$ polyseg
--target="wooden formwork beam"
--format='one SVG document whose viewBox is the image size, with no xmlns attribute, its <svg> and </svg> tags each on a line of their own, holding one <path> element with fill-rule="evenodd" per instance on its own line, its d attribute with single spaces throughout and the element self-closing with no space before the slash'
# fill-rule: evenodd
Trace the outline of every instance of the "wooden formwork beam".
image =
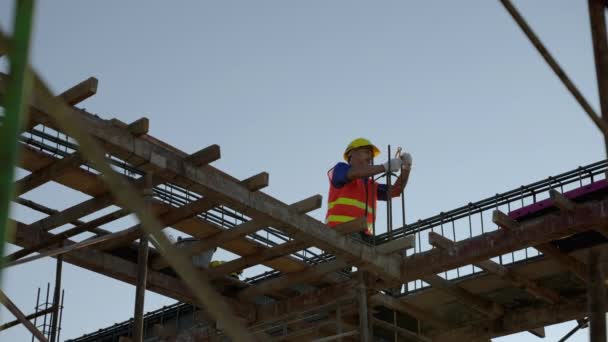
<svg viewBox="0 0 608 342">
<path fill-rule="evenodd" d="M 395 239 L 383 244 L 379 245 L 375 247 L 378 252 L 385 254 L 390 254 L 399 251 L 414 248 L 416 244 L 414 235 L 410 235 L 401 238 Z"/>
<path fill-rule="evenodd" d="M 301 250 L 310 246 L 308 243 L 296 240 L 294 240 L 266 249 L 248 256 L 236 259 L 213 268 L 209 269 L 209 277 L 212 279 L 226 275 L 261 263 L 265 261 L 280 257 Z M 338 225 L 333 229 L 342 234 L 348 234 L 363 231 L 368 227 L 364 217 L 355 220 Z M 257 285 L 244 290 L 246 294 L 256 292 L 253 288 L 258 288 Z M 270 281 L 280 281 L 282 277 L 269 280 Z M 298 272 L 311 272 L 310 268 L 309 270 Z M 326 273 L 319 273 L 320 276 Z M 267 282 L 263 282 L 260 286 Z"/>
<path fill-rule="evenodd" d="M 523 275 L 516 272 L 504 266 L 490 260 L 485 260 L 474 263 L 474 265 L 483 269 L 489 273 L 497 275 L 503 279 L 508 281 L 516 286 L 521 287 L 534 296 L 549 303 L 554 304 L 560 301 L 560 297 L 559 293 L 547 288 L 542 287 L 532 280 Z M 434 232 L 429 232 L 429 243 L 434 246 L 448 251 L 448 252 L 454 248 L 454 242 Z"/>
<path fill-rule="evenodd" d="M 579 204 L 573 212 L 548 215 L 518 223 L 510 228 L 490 232 L 455 243 L 454 247 L 451 252 L 435 249 L 418 254 L 414 257 L 405 258 L 402 265 L 402 283 L 419 279 L 426 275 L 444 272 L 458 267 L 462 265 L 471 264 L 488 259 L 529 246 L 538 246 L 574 233 L 585 231 L 597 226 L 608 224 L 608 220 L 603 213 L 608 212 L 608 199 L 597 200 Z M 506 217 L 506 222 L 494 221 L 503 228 L 508 227 L 513 220 L 501 213 L 501 217 Z M 568 256 L 574 261 L 579 261 Z"/>
<path fill-rule="evenodd" d="M 428 324 L 436 328 L 446 330 L 451 328 L 453 324 L 431 312 L 423 309 L 399 299 L 380 293 L 376 293 L 369 299 L 373 305 L 379 305 L 402 313 L 413 317 L 424 323 Z"/>
<path fill-rule="evenodd" d="M 77 226 L 67 230 L 58 235 L 55 235 L 47 240 L 41 242 L 41 243 L 31 247 L 21 249 L 7 256 L 5 259 L 7 263 L 18 259 L 32 253 L 62 242 L 64 240 L 79 234 L 85 231 L 91 230 L 99 226 L 119 219 L 129 214 L 127 210 L 121 209 L 118 210 L 103 216 Z M 103 235 L 107 235 L 111 232 L 100 234 Z"/>
<path fill-rule="evenodd" d="M 65 172 L 69 167 L 77 166 L 83 162 L 82 158 L 78 152 L 72 154 L 56 161 L 44 168 L 30 174 L 17 181 L 15 184 L 15 196 L 19 196 L 37 187 L 42 185 Z"/>
<path fill-rule="evenodd" d="M 185 248 L 184 252 L 191 255 L 220 246 L 225 242 L 240 238 L 253 233 L 268 226 L 267 223 L 253 220 L 241 224 L 228 230 L 218 232 L 213 235 L 192 244 Z M 290 207 L 300 213 L 305 213 L 320 208 L 322 200 L 321 195 L 316 195 L 293 204 Z M 151 267 L 156 270 L 161 269 L 167 266 L 166 261 L 161 257 L 151 260 Z"/>
<path fill-rule="evenodd" d="M 173 151 L 154 144 L 143 138 L 138 138 L 119 128 L 111 126 L 102 120 L 79 112 L 72 112 L 71 115 L 79 115 L 84 123 L 83 129 L 93 136 L 101 140 L 110 151 L 118 156 L 132 160 L 139 159 L 151 169 L 153 168 L 159 173 L 171 178 L 173 182 L 179 185 L 191 185 L 192 189 L 242 212 L 255 219 L 272 221 L 273 226 L 278 226 L 299 238 L 307 240 L 312 244 L 340 256 L 355 260 L 360 259 L 365 268 L 389 279 L 398 280 L 401 276 L 399 258 L 382 255 L 362 244 L 354 244 L 337 233 L 327 229 L 326 225 L 310 217 L 296 214 L 285 204 L 267 195 L 249 192 L 212 169 L 199 170 Z M 34 95 L 31 101 L 32 115 L 46 115 L 43 102 Z"/>
<path fill-rule="evenodd" d="M 442 331 L 437 333 L 432 336 L 434 341 L 467 341 L 474 337 L 485 336 L 489 339 L 512 334 L 523 331 L 528 331 L 547 326 L 571 320 L 580 319 L 587 315 L 586 302 L 585 295 L 565 298 L 557 304 L 536 305 L 527 307 L 508 310 L 503 317 L 496 320 L 488 320 L 471 323 L 456 329 Z"/>
<path fill-rule="evenodd" d="M 347 281 L 330 286 L 281 301 L 260 305 L 257 308 L 255 315 L 257 324 L 261 323 L 268 324 L 286 319 L 288 317 L 301 314 L 307 312 L 329 305 L 342 305 L 344 301 L 354 301 L 356 281 Z"/>
<path fill-rule="evenodd" d="M 203 197 L 180 207 L 165 212 L 160 215 L 159 220 L 163 227 L 168 227 L 179 223 L 183 221 L 215 207 L 218 204 L 207 198 Z M 105 250 L 109 250 L 128 243 L 138 238 L 141 234 L 140 224 L 138 224 L 128 229 L 128 233 L 123 234 L 120 239 L 114 239 L 110 240 L 101 247 Z M 249 188 L 253 191 L 257 190 L 260 186 L 267 186 L 268 175 L 265 173 L 260 173 L 242 181 L 243 186 L 252 186 Z M 266 181 L 262 184 L 261 180 Z"/>
<path fill-rule="evenodd" d="M 540 252 L 553 259 L 560 265 L 571 272 L 581 280 L 586 283 L 587 281 L 587 266 L 583 263 L 561 251 L 555 246 L 549 242 L 545 242 L 540 244 L 534 244 L 533 247 L 540 251 Z M 500 227 L 506 230 L 517 231 L 522 229 L 520 223 L 512 219 L 505 214 L 497 210 L 493 214 L 493 221 Z M 570 214 L 577 208 L 575 206 L 572 210 L 566 212 Z M 562 226 L 569 224 L 565 222 L 560 222 Z M 599 225 L 604 226 L 604 224 L 598 223 L 595 227 Z M 556 236 L 557 239 L 562 236 Z"/>
<path fill-rule="evenodd" d="M 68 89 L 59 95 L 68 105 L 75 105 L 96 94 L 98 87 L 98 81 L 95 77 L 91 77 Z"/>
<path fill-rule="evenodd" d="M 436 289 L 445 292 L 452 296 L 457 300 L 482 314 L 493 318 L 497 318 L 503 315 L 505 310 L 503 306 L 493 301 L 471 292 L 437 275 L 422 276 L 422 280 L 426 282 Z"/>
<path fill-rule="evenodd" d="M 108 253 L 88 248 L 75 250 L 63 256 L 64 261 L 79 267 L 134 285 L 136 281 L 137 268 L 137 264 L 119 257 L 114 256 Z M 149 270 L 147 278 L 147 289 L 160 294 L 180 301 L 197 305 L 199 304 L 192 293 L 184 283 L 178 278 L 157 271 Z M 16 227 L 14 244 L 24 247 L 32 246 L 53 236 L 53 234 L 44 232 L 30 228 L 29 226 L 17 221 L 13 221 Z M 239 315 L 251 321 L 255 320 L 255 306 L 238 303 L 226 297 L 224 298 Z M 67 239 L 64 243 L 67 247 L 76 243 Z"/>
<path fill-rule="evenodd" d="M 105 193 L 105 186 L 101 183 L 96 175 L 80 168 L 71 168 L 69 172 L 64 176 L 55 180 L 61 184 L 91 196 L 99 196 Z M 205 238 L 216 233 L 226 231 L 223 228 L 212 223 L 193 217 L 172 226 L 174 228 L 198 238 Z M 53 161 L 48 156 L 36 150 L 24 146 L 23 151 L 23 155 L 21 167 L 25 169 L 33 171 Z M 247 239 L 238 239 L 226 242 L 221 246 L 231 252 L 242 255 L 246 255 L 251 253 L 258 249 L 262 245 Z M 292 272 L 304 269 L 306 265 L 296 259 L 286 257 L 270 261 L 266 265 L 284 272 Z M 160 205 L 167 211 L 174 208 L 167 204 L 156 202 L 156 205 Z M 56 211 L 51 212 L 49 208 L 38 208 L 37 204 L 34 209 L 49 213 L 56 213 Z M 258 180 L 251 183 L 252 189 L 258 182 L 258 187 L 263 179 L 260 173 Z M 236 182 L 240 181 L 225 174 L 226 179 Z M 145 136 L 144 139 L 151 139 L 151 136 Z M 31 202 L 23 205 L 31 206 Z M 75 221 L 71 221 L 72 224 L 79 223 Z M 181 154 L 187 158 L 186 153 Z M 206 166 L 207 169 L 212 166 Z"/>
</svg>

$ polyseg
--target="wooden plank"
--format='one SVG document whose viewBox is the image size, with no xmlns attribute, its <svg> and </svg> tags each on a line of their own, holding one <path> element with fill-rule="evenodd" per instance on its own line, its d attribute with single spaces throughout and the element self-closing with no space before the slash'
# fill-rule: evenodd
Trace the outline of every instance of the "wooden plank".
<svg viewBox="0 0 608 342">
<path fill-rule="evenodd" d="M 56 244 L 60 243 L 64 240 L 83 232 L 91 230 L 96 227 L 113 221 L 121 218 L 129 214 L 126 210 L 122 209 L 118 210 L 88 222 L 67 230 L 58 235 L 56 235 L 32 247 L 24 248 L 9 255 L 5 259 L 5 263 L 12 261 Z M 106 235 L 110 232 L 101 235 Z"/>
<path fill-rule="evenodd" d="M 132 134 L 137 137 L 147 134 L 149 129 L 149 119 L 144 117 L 141 118 L 129 124 L 127 128 L 131 134 Z"/>
<path fill-rule="evenodd" d="M 72 168 L 64 175 L 55 180 L 59 183 L 92 196 L 99 196 L 104 194 L 106 190 L 104 185 L 100 183 L 97 176 L 80 168 Z M 205 238 L 218 232 L 226 231 L 221 227 L 201 220 L 196 218 L 190 218 L 172 226 L 174 228 L 198 238 Z M 24 146 L 22 150 L 22 161 L 20 166 L 27 170 L 34 171 L 49 164 L 52 161 L 45 155 L 36 150 Z M 222 247 L 231 252 L 241 255 L 245 255 L 253 253 L 262 246 L 258 243 L 244 239 L 238 239 L 225 243 Z M 300 261 L 290 257 L 285 257 L 278 259 L 272 260 L 265 264 L 282 272 L 292 272 L 304 269 L 306 266 Z M 262 173 L 257 177 L 251 177 L 251 183 L 247 182 L 246 187 L 255 186 L 261 182 L 268 174 Z M 156 202 L 168 211 L 173 208 L 167 204 Z M 224 176 L 232 181 L 239 181 L 226 174 Z M 141 139 L 152 139 L 152 136 L 145 136 Z M 184 152 L 182 156 L 188 156 Z M 209 168 L 212 166 L 205 166 Z"/>
<path fill-rule="evenodd" d="M 565 197 L 564 195 L 553 189 L 549 191 L 550 197 L 551 200 L 554 205 L 561 210 L 569 212 L 574 210 L 576 207 L 576 203 Z"/>
<path fill-rule="evenodd" d="M 542 253 L 558 262 L 560 265 L 571 272 L 584 282 L 587 282 L 586 273 L 587 275 L 586 265 L 574 258 L 559 250 L 557 247 L 550 243 L 549 242 L 538 244 L 533 246 Z M 493 218 L 494 222 L 502 228 L 509 230 L 517 230 L 521 229 L 520 223 L 510 218 L 505 214 L 497 210 L 498 211 L 494 211 Z M 573 207 L 572 210 L 568 210 L 566 214 L 572 214 L 577 207 Z M 605 225 L 602 224 L 594 226 L 596 228 L 601 225 L 603 228 Z M 563 225 L 568 223 L 562 223 Z"/>
<path fill-rule="evenodd" d="M 95 77 L 91 77 L 83 81 L 70 88 L 59 95 L 68 105 L 75 105 L 96 94 L 98 87 L 98 81 Z"/>
<path fill-rule="evenodd" d="M 219 159 L 221 155 L 220 149 L 219 145 L 214 144 L 200 150 L 192 154 L 185 159 L 189 162 L 198 165 L 206 165 L 210 163 Z M 266 178 L 266 184 L 269 182 Z"/>
<path fill-rule="evenodd" d="M 415 241 L 415 237 L 412 235 L 408 236 L 401 238 L 392 240 L 389 242 L 376 246 L 376 250 L 384 254 L 388 254 L 403 250 L 414 248 L 416 244 Z"/>
<path fill-rule="evenodd" d="M 233 228 L 223 231 L 218 232 L 204 239 L 190 245 L 184 252 L 191 255 L 215 248 L 222 245 L 222 243 L 242 237 L 253 233 L 268 226 L 268 223 L 252 220 L 239 225 Z M 293 204 L 290 207 L 300 213 L 305 213 L 317 209 L 321 206 L 322 198 L 319 194 Z M 167 263 L 160 255 L 151 261 L 151 268 L 158 270 L 167 267 Z"/>
<path fill-rule="evenodd" d="M 8 310 L 10 312 L 31 332 L 38 340 L 44 342 L 48 342 L 48 341 L 42 332 L 41 332 L 27 319 L 23 313 L 5 294 L 1 289 L 0 292 L 0 301 Z"/>
<path fill-rule="evenodd" d="M 443 329 L 445 330 L 450 329 L 453 325 L 448 321 L 429 311 L 420 308 L 414 305 L 382 293 L 377 293 L 372 296 L 370 300 L 373 305 L 383 306 L 392 310 L 408 315 L 417 319 L 424 323 L 428 324 L 439 329 Z"/>
<path fill-rule="evenodd" d="M 606 225 L 608 220 L 603 213 L 608 212 L 608 198 L 579 204 L 574 212 L 557 215 L 545 215 L 536 219 L 523 222 L 514 229 L 504 229 L 490 232 L 455 243 L 453 253 L 436 249 L 418 254 L 414 257 L 405 258 L 402 265 L 402 283 L 422 278 L 424 275 L 441 273 L 465 265 L 488 259 L 529 246 L 535 246 L 579 232 L 588 230 L 599 225 Z"/>
<path fill-rule="evenodd" d="M 54 307 L 49 307 L 49 308 L 42 310 L 26 316 L 25 317 L 28 321 L 41 316 L 46 315 L 54 311 Z M 0 331 L 2 331 L 17 325 L 21 324 L 21 320 L 14 320 L 0 325 Z"/>
<path fill-rule="evenodd" d="M 432 336 L 437 341 L 467 341 L 476 336 L 486 336 L 489 338 L 494 338 L 508 335 L 524 331 L 529 331 L 534 329 L 572 320 L 584 318 L 587 314 L 585 294 L 579 296 L 564 298 L 564 300 L 557 304 L 534 305 L 534 306 L 512 309 L 508 310 L 503 317 L 496 320 L 491 319 L 479 322 L 467 322 L 466 326 L 455 329 L 438 332 Z"/>
<path fill-rule="evenodd" d="M 60 175 L 68 168 L 80 165 L 83 161 L 79 153 L 76 152 L 61 159 L 57 159 L 52 163 L 44 168 L 31 173 L 19 180 L 15 184 L 15 197 L 19 196 L 32 190 L 37 187 L 42 185 Z"/>
<path fill-rule="evenodd" d="M 137 265 L 136 263 L 90 248 L 75 250 L 63 256 L 64 261 L 79 267 L 134 285 L 136 281 Z M 175 277 L 157 271 L 149 270 L 147 280 L 147 289 L 165 296 L 187 303 L 195 305 L 199 305 L 193 294 L 181 280 Z M 33 229 L 26 225 L 20 222 L 11 220 L 11 224 L 16 226 L 15 239 L 12 243 L 22 247 L 28 247 L 50 238 L 53 234 Z M 227 301 L 239 316 L 244 317 L 251 321 L 255 320 L 255 306 L 237 302 L 224 296 L 224 300 Z M 68 247 L 76 243 L 70 240 L 67 240 L 63 243 Z"/>
<path fill-rule="evenodd" d="M 204 197 L 177 208 L 171 209 L 167 212 L 162 208 L 158 210 L 159 219 L 164 228 L 177 224 L 200 213 L 211 209 L 216 206 L 216 202 Z M 121 238 L 110 240 L 98 248 L 109 250 L 128 243 L 138 238 L 141 234 L 140 225 L 138 224 L 128 229 L 129 233 L 121 236 Z M 265 175 L 265 173 L 261 173 L 253 176 L 241 182 L 245 186 L 252 186 L 252 189 L 257 189 L 261 184 L 259 178 L 269 179 Z M 152 204 L 157 203 L 153 199 Z"/>
<path fill-rule="evenodd" d="M 422 277 L 422 280 L 428 283 L 433 287 L 450 295 L 455 297 L 459 301 L 473 309 L 489 317 L 497 318 L 503 315 L 505 310 L 503 306 L 495 302 L 472 293 L 465 289 L 449 281 L 444 279 L 437 275 L 430 275 Z"/>
<path fill-rule="evenodd" d="M 542 287 L 532 280 L 504 266 L 489 260 L 485 260 L 474 263 L 477 266 L 492 274 L 497 275 L 503 279 L 508 281 L 516 286 L 524 288 L 527 292 L 540 299 L 553 304 L 560 301 L 560 295 L 553 290 Z M 430 232 L 428 238 L 431 245 L 448 251 L 449 253 L 453 248 L 454 242 L 434 232 Z"/>
<path fill-rule="evenodd" d="M 590 329 L 589 336 L 591 342 L 605 342 L 607 336 L 606 319 L 607 305 L 605 275 L 600 260 L 602 259 L 600 250 L 592 249 L 588 251 L 588 260 L 589 272 L 588 277 L 587 302 L 589 323 Z"/>
<path fill-rule="evenodd" d="M 233 260 L 210 269 L 208 273 L 210 278 L 212 279 L 237 272 L 248 267 L 256 265 L 268 260 L 272 259 L 301 250 L 310 246 L 307 242 L 294 240 L 263 250 L 257 253 Z M 364 217 L 355 220 L 341 224 L 335 227 L 334 230 L 342 234 L 348 234 L 356 232 L 361 232 L 367 228 L 367 224 Z M 272 280 L 277 280 L 281 278 L 276 278 Z M 310 272 L 308 269 L 306 272 Z"/>
<path fill-rule="evenodd" d="M 348 266 L 346 262 L 338 259 L 316 265 L 304 271 L 286 274 L 278 277 L 263 281 L 259 284 L 254 285 L 240 291 L 237 295 L 239 299 L 246 301 L 251 301 L 257 296 L 280 290 L 296 284 L 306 283 L 314 279 L 317 279 L 330 272 L 334 272 L 342 269 Z"/>
</svg>

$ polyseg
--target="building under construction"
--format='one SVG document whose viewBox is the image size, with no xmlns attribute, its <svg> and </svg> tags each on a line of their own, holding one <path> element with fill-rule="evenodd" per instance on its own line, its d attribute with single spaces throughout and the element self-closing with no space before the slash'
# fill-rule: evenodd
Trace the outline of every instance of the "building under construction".
<svg viewBox="0 0 608 342">
<path fill-rule="evenodd" d="M 7 185 L 1 204 L 4 216 L 10 200 L 47 215 L 29 225 L 7 217 L 8 225 L 14 226 L 13 244 L 22 248 L 4 258 L 4 269 L 50 256 L 58 261 L 54 291 L 43 303 L 47 305 L 28 316 L 1 292 L 1 301 L 18 320 L 4 324 L 2 330 L 23 323 L 39 341 L 58 341 L 61 321 L 61 264 L 66 262 L 135 286 L 134 319 L 84 336 L 71 341 L 482 341 L 523 331 L 543 338 L 545 326 L 577 319 L 573 332 L 589 326 L 591 341 L 606 341 L 606 278 L 608 230 L 608 161 L 600 161 L 409 224 L 395 212 L 387 220 L 387 231 L 366 244 L 350 236 L 367 228 L 364 219 L 347 222 L 332 229 L 306 214 L 322 206 L 322 196 L 313 196 L 289 205 L 263 192 L 269 178 L 265 172 L 240 180 L 208 164 L 220 158 L 220 147 L 214 144 L 189 155 L 152 135 L 146 117 L 128 124 L 117 118 L 102 118 L 77 107 L 78 103 L 95 94 L 98 80 L 91 78 L 55 96 L 25 63 L 11 62 L 11 75 L 0 76 L 0 94 L 5 111 L 0 140 L 14 140 L 1 148 L 9 176 L 15 165 L 31 173 Z M 508 0 L 502 3 L 603 134 L 608 135 L 608 88 L 608 58 L 603 1 L 589 0 L 602 114 L 596 114 Z M 92 198 L 61 211 L 19 197 L 51 180 Z M 19 1 L 13 41 L 26 43 L 9 45 L 7 36 L 0 37 L 0 54 L 8 54 L 15 60 L 27 61 L 28 1 Z M 198 267 L 192 259 L 218 247 L 241 256 L 214 267 Z M 143 308 L 146 289 L 177 300 L 177 304 L 144 315 Z M 114 233 L 99 227 L 135 213 L 141 223 Z M 178 248 L 160 231 L 169 226 L 193 238 Z M 273 270 L 243 280 L 234 274 L 258 264 Z M 85 222 L 81 219 L 114 205 L 120 208 Z M 73 227 L 58 234 L 52 231 L 68 223 Z M 82 233 L 93 233 L 95 237 L 74 241 Z M 27 119 L 20 129 L 19 114 Z"/>
</svg>

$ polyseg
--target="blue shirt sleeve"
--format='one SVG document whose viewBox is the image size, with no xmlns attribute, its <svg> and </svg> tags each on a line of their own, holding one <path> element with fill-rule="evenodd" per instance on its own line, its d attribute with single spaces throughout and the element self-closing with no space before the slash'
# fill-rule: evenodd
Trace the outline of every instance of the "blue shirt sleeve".
<svg viewBox="0 0 608 342">
<path fill-rule="evenodd" d="M 349 182 L 347 175 L 350 168 L 349 164 L 342 162 L 338 162 L 333 168 L 329 170 L 328 175 L 330 181 L 334 187 L 338 188 L 342 187 Z"/>
<path fill-rule="evenodd" d="M 377 196 L 378 200 L 387 201 L 388 197 L 388 188 L 386 184 L 378 184 L 377 191 Z"/>
</svg>

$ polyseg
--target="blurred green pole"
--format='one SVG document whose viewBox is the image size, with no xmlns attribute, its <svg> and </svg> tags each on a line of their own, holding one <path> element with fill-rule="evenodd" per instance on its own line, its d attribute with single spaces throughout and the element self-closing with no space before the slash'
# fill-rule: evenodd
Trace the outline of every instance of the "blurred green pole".
<svg viewBox="0 0 608 342">
<path fill-rule="evenodd" d="M 12 233 L 8 226 L 8 220 L 10 205 L 13 195 L 14 178 L 15 166 L 18 160 L 18 137 L 20 130 L 21 122 L 31 87 L 31 76 L 28 66 L 28 60 L 34 8 L 34 0 L 17 0 L 15 8 L 15 18 L 13 36 L 8 47 L 8 53 L 10 69 L 6 95 L 3 105 L 5 111 L 5 115 L 0 128 L 0 256 L 3 256 L 6 239 Z M 1 274 L 3 259 L 0 257 L 0 282 Z"/>
</svg>

